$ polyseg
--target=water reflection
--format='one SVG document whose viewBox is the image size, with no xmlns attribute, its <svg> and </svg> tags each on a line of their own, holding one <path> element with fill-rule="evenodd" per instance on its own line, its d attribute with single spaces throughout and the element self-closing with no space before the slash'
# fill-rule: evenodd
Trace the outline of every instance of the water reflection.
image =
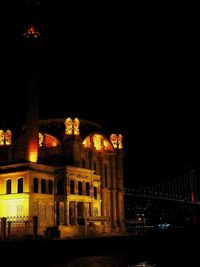
<svg viewBox="0 0 200 267">
<path fill-rule="evenodd" d="M 140 262 L 132 266 L 135 267 L 155 267 L 158 265 L 150 263 L 145 261 L 146 262 Z"/>
<path fill-rule="evenodd" d="M 151 263 L 148 261 L 138 261 L 137 264 L 135 260 L 134 262 L 134 258 L 130 261 L 127 262 L 125 255 L 122 256 L 124 257 L 117 257 L 113 255 L 114 256 L 99 256 L 83 257 L 75 259 L 67 263 L 67 267 L 112 267 L 159 267 L 157 264 Z"/>
</svg>

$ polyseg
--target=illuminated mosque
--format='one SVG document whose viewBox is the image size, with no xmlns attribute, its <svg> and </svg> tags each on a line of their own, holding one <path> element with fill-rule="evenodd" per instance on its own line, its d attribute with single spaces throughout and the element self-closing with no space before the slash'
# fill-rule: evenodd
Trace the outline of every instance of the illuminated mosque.
<svg viewBox="0 0 200 267">
<path fill-rule="evenodd" d="M 120 133 L 111 133 L 109 137 L 103 133 L 100 125 L 93 122 L 73 117 L 39 120 L 39 89 L 37 75 L 37 59 L 40 53 L 43 38 L 38 29 L 33 25 L 29 25 L 23 36 L 27 51 L 27 62 L 29 71 L 27 104 L 27 119 L 21 135 L 16 137 L 15 129 L 3 129 L 0 124 L 0 205 L 1 235 L 5 227 L 5 235 L 10 237 L 22 234 L 29 235 L 36 233 L 41 236 L 49 229 L 58 229 L 60 238 L 101 235 L 120 234 L 124 232 L 123 176 L 123 139 Z"/>
</svg>

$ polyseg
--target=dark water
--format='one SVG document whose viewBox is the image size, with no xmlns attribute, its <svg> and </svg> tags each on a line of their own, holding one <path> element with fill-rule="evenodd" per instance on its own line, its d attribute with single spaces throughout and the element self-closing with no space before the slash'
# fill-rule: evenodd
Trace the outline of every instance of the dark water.
<svg viewBox="0 0 200 267">
<path fill-rule="evenodd" d="M 118 256 L 116 257 L 109 255 L 111 256 L 97 256 L 81 258 L 76 259 L 71 261 L 64 265 L 64 266 L 71 267 L 82 267 L 80 266 L 87 267 L 99 267 L 103 266 L 108 267 L 119 267 L 123 266 L 132 267 L 154 267 L 158 266 L 158 265 L 151 262 L 143 261 L 137 261 L 127 262 L 127 260 L 119 257 Z"/>
<path fill-rule="evenodd" d="M 131 257 L 133 256 L 133 260 L 127 259 L 131 256 L 129 255 L 118 255 L 120 254 L 117 255 L 98 256 L 84 257 L 78 258 L 68 262 L 64 265 L 62 266 L 73 267 L 82 267 L 80 266 L 87 267 L 99 267 L 103 266 L 108 267 L 120 267 L 124 266 L 131 267 L 155 267 L 159 265 L 149 261 L 144 261 L 136 260 L 137 256 L 134 257 L 132 254 Z"/>
<path fill-rule="evenodd" d="M 160 232 L 151 233 L 143 236 L 129 236 L 106 238 L 97 238 L 73 240 L 30 241 L 0 242 L 0 247 L 1 261 L 4 262 L 4 266 L 9 266 L 60 267 L 100 267 L 98 266 L 107 267 L 146 267 L 150 266 L 159 267 L 165 266 L 169 267 L 178 266 L 188 266 L 186 267 L 200 266 L 200 231 L 186 230 L 182 231 Z"/>
</svg>

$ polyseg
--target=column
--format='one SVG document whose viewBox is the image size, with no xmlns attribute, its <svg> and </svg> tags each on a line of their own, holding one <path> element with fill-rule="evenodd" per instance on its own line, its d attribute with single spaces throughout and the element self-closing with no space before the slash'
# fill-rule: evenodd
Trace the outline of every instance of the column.
<svg viewBox="0 0 200 267">
<path fill-rule="evenodd" d="M 77 222 L 77 202 L 74 202 L 75 214 L 75 225 L 79 224 Z"/>
<path fill-rule="evenodd" d="M 67 199 L 66 204 L 66 225 L 69 225 L 69 215 L 70 217 L 69 212 L 69 202 Z"/>
<path fill-rule="evenodd" d="M 111 193 L 111 199 L 112 197 L 111 201 L 112 205 L 111 203 L 111 216 L 112 220 L 111 223 L 114 228 L 116 227 L 116 222 L 117 212 L 116 207 L 117 209 L 116 204 L 116 190 L 112 190 Z"/>
<path fill-rule="evenodd" d="M 67 201 L 68 200 L 64 199 L 63 207 L 64 205 L 63 209 L 64 209 L 63 213 L 64 212 L 63 216 L 64 214 L 64 219 L 63 224 L 66 225 L 67 223 L 67 214 L 68 216 L 67 211 Z"/>
<path fill-rule="evenodd" d="M 106 189 L 102 189 L 102 194 L 101 198 L 102 196 L 102 201 L 101 205 L 102 205 L 101 211 L 101 215 L 104 216 L 108 216 L 106 210 L 107 206 L 106 208 L 107 204 L 107 190 Z"/>
<path fill-rule="evenodd" d="M 124 231 L 124 206 L 123 191 L 118 191 L 117 194 L 117 201 L 116 199 L 117 203 L 118 209 L 117 219 L 119 223 L 120 231 L 122 234 Z"/>
</svg>

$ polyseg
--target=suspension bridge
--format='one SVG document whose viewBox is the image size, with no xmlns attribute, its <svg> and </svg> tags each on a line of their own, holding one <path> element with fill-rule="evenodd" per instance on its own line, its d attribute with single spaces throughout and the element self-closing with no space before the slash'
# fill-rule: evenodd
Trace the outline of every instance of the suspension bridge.
<svg viewBox="0 0 200 267">
<path fill-rule="evenodd" d="M 200 223 L 200 211 L 199 207 L 200 203 L 200 186 L 197 180 L 195 170 L 189 170 L 188 172 L 182 175 L 172 179 L 151 185 L 144 186 L 132 188 L 124 188 L 125 212 L 125 219 L 136 223 L 140 223 L 144 221 L 152 225 L 156 225 L 160 223 L 170 222 L 174 225 L 192 225 Z"/>
<path fill-rule="evenodd" d="M 133 188 L 125 188 L 124 191 L 124 195 L 127 196 L 133 196 L 138 197 L 155 199 L 168 200 L 181 202 L 195 204 L 200 204 L 200 196 L 198 188 L 199 187 L 197 181 L 196 177 L 195 170 L 190 170 L 189 172 L 183 175 L 167 181 L 162 182 L 157 184 L 139 187 Z"/>
</svg>

